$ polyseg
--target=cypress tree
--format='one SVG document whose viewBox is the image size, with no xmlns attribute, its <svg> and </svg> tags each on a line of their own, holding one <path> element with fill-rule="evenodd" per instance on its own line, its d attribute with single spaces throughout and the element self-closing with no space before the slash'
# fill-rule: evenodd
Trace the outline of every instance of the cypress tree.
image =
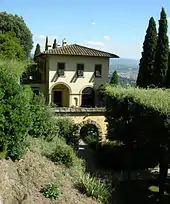
<svg viewBox="0 0 170 204">
<path fill-rule="evenodd" d="M 159 26 L 158 37 L 156 53 L 155 63 L 155 67 L 153 81 L 154 79 L 154 85 L 158 87 L 165 87 L 166 85 L 166 78 L 168 67 L 169 46 L 169 42 L 167 34 L 167 31 L 168 27 L 166 14 L 164 9 L 163 7 L 160 15 Z"/>
<path fill-rule="evenodd" d="M 169 53 L 168 66 L 167 76 L 166 83 L 166 88 L 170 88 L 170 51 Z"/>
<path fill-rule="evenodd" d="M 152 84 L 152 80 L 154 68 L 155 62 L 155 57 L 157 41 L 157 33 L 155 20 L 152 16 L 149 21 L 149 24 L 146 32 L 145 39 L 143 45 L 143 50 L 141 59 L 140 59 L 138 76 L 137 78 L 136 85 L 140 87 L 146 88 L 148 86 Z"/>
<path fill-rule="evenodd" d="M 48 36 L 46 36 L 45 49 L 46 52 L 48 49 Z"/>
<path fill-rule="evenodd" d="M 53 49 L 57 48 L 57 44 L 56 39 L 54 39 L 53 48 Z"/>
<path fill-rule="evenodd" d="M 36 48 L 34 54 L 34 61 L 36 61 L 36 56 L 41 53 L 40 45 L 38 44 L 37 43 Z"/>
<path fill-rule="evenodd" d="M 110 82 L 111 84 L 118 85 L 118 76 L 117 71 L 114 71 Z"/>
</svg>

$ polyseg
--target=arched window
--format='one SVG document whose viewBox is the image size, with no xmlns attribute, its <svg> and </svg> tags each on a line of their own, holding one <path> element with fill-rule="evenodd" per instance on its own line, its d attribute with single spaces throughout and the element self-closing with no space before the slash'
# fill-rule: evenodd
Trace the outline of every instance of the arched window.
<svg viewBox="0 0 170 204">
<path fill-rule="evenodd" d="M 85 107 L 94 107 L 95 105 L 95 93 L 93 88 L 89 87 L 85 88 L 82 92 L 82 105 L 80 106 Z"/>
</svg>

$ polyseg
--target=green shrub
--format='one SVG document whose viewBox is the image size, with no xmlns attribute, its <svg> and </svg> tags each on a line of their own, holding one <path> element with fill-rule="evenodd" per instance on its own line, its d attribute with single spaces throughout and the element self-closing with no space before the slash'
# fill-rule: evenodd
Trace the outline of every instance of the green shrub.
<svg viewBox="0 0 170 204">
<path fill-rule="evenodd" d="M 41 191 L 46 198 L 55 199 L 61 195 L 62 193 L 63 192 L 59 189 L 60 185 L 57 183 L 52 183 L 45 185 L 45 186 Z"/>
<path fill-rule="evenodd" d="M 1 61 L 0 68 L 0 153 L 6 152 L 6 156 L 5 154 L 4 157 L 10 157 L 13 159 L 17 159 L 21 158 L 24 154 L 26 146 L 26 139 L 28 135 L 28 132 L 31 126 L 31 120 L 30 107 L 29 102 L 26 97 L 22 87 L 18 83 L 18 79 L 16 75 L 12 71 L 12 64 L 2 63 Z"/>
<path fill-rule="evenodd" d="M 94 177 L 92 177 L 88 174 L 84 174 L 80 179 L 79 183 L 76 186 L 81 192 L 87 194 L 85 195 L 90 196 L 94 198 L 95 198 L 103 203 L 108 204 L 110 203 L 111 197 L 111 189 L 104 183 L 100 183 L 102 182 L 98 179 Z"/>
<path fill-rule="evenodd" d="M 31 106 L 32 120 L 33 124 L 31 129 L 29 132 L 30 135 L 34 137 L 42 137 L 46 139 L 50 140 L 54 137 L 58 135 L 58 132 L 59 130 L 54 118 L 48 106 L 46 106 L 44 97 L 41 95 L 35 95 L 34 93 L 33 101 L 32 99 Z"/>
<path fill-rule="evenodd" d="M 130 88 L 126 89 L 121 87 L 114 87 L 109 86 L 105 87 L 106 103 L 106 122 L 108 122 L 108 138 L 111 140 L 119 140 L 124 144 L 125 148 L 111 148 L 105 146 L 103 150 L 107 153 L 108 149 L 112 152 L 111 157 L 115 160 L 115 156 L 118 159 L 115 151 L 120 150 L 117 154 L 120 158 L 121 164 L 126 164 L 128 168 L 138 169 L 142 169 L 152 167 L 158 163 L 160 158 L 160 152 L 163 144 L 170 146 L 169 140 L 170 134 L 169 130 L 170 128 L 170 122 L 168 122 L 168 118 L 170 118 L 170 96 L 168 90 L 156 89 L 148 89 Z"/>
<path fill-rule="evenodd" d="M 68 167 L 70 167 L 74 165 L 76 158 L 75 152 L 74 151 L 72 147 L 66 144 L 64 140 L 59 138 L 58 138 L 56 142 L 56 146 L 55 149 L 51 155 L 49 156 L 52 161 L 57 163 L 59 164 L 63 164 L 67 166 Z"/>
<path fill-rule="evenodd" d="M 75 132 L 77 127 L 74 123 L 73 120 L 67 117 L 65 117 L 57 116 L 55 119 L 56 126 L 59 128 L 59 136 L 63 137 L 64 138 L 65 138 L 67 144 L 71 145 L 74 148 L 76 148 L 78 140 L 78 138 L 75 138 L 74 133 Z"/>
<path fill-rule="evenodd" d="M 24 85 L 23 88 L 24 93 L 26 98 L 28 99 L 29 103 L 31 103 L 33 98 L 34 93 L 33 92 L 30 86 L 31 85 Z"/>
</svg>

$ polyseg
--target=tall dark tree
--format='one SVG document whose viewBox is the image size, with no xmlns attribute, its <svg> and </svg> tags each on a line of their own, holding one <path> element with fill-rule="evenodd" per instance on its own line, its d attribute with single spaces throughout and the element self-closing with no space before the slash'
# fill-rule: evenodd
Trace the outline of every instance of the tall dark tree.
<svg viewBox="0 0 170 204">
<path fill-rule="evenodd" d="M 114 71 L 112 77 L 110 81 L 111 84 L 118 85 L 119 81 L 118 83 L 119 79 L 118 81 L 118 76 L 117 71 Z"/>
<path fill-rule="evenodd" d="M 19 39 L 21 46 L 23 46 L 25 52 L 27 57 L 29 57 L 31 51 L 33 47 L 33 45 L 32 34 L 30 30 L 25 23 L 22 17 L 21 17 L 17 15 L 8 14 L 7 12 L 0 12 L 0 33 L 1 31 L 4 35 L 5 34 L 9 32 L 13 32 L 15 33 L 17 38 Z"/>
<path fill-rule="evenodd" d="M 143 45 L 143 49 L 142 56 L 140 60 L 139 69 L 136 85 L 140 87 L 146 88 L 148 86 L 152 84 L 153 73 L 154 69 L 155 61 L 155 57 L 157 42 L 157 33 L 155 20 L 152 16 L 149 21 L 149 24 L 146 33 L 145 39 Z"/>
<path fill-rule="evenodd" d="M 158 87 L 165 87 L 166 85 L 166 78 L 168 67 L 169 46 L 169 42 L 167 32 L 168 26 L 167 21 L 167 17 L 164 9 L 163 7 L 160 15 L 159 26 L 158 37 L 156 53 L 155 63 L 155 67 L 153 81 L 154 79 L 154 85 Z"/>
<path fill-rule="evenodd" d="M 170 88 L 170 51 L 169 53 L 168 66 L 167 76 L 166 81 L 166 87 L 169 88 Z"/>
<path fill-rule="evenodd" d="M 57 43 L 56 39 L 54 39 L 53 48 L 53 49 L 57 48 Z"/>
<path fill-rule="evenodd" d="M 36 61 L 36 56 L 41 53 L 40 45 L 38 44 L 37 43 L 34 55 L 34 61 Z"/>
<path fill-rule="evenodd" d="M 46 50 L 48 50 L 48 36 L 46 36 L 45 49 Z"/>
</svg>

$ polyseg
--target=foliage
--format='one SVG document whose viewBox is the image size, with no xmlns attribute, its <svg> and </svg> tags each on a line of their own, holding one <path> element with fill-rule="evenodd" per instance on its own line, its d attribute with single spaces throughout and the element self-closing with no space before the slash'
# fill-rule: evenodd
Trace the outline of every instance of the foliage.
<svg viewBox="0 0 170 204">
<path fill-rule="evenodd" d="M 0 56 L 1 58 L 12 59 L 23 59 L 25 56 L 25 54 L 23 46 L 20 45 L 20 42 L 18 38 L 17 39 L 15 33 L 11 32 L 5 34 L 1 33 L 0 34 Z"/>
<path fill-rule="evenodd" d="M 31 60 L 19 61 L 15 59 L 11 60 L 7 59 L 0 59 L 0 66 L 7 67 L 13 72 L 11 73 L 14 73 L 18 79 L 22 76 L 23 72 L 25 72 L 32 62 Z"/>
<path fill-rule="evenodd" d="M 28 132 L 31 126 L 31 119 L 29 102 L 28 101 L 21 86 L 17 83 L 17 79 L 16 75 L 12 72 L 11 66 L 7 66 L 7 62 L 3 64 L 1 61 L 0 68 L 0 122 L 0 152 L 6 152 L 6 156 L 5 154 L 4 157 L 10 157 L 13 159 L 17 159 L 21 158 L 24 154 L 26 146 L 26 139 L 28 135 Z"/>
<path fill-rule="evenodd" d="M 168 68 L 166 82 L 166 87 L 169 88 L 170 88 L 170 53 L 169 51 L 168 64 Z"/>
<path fill-rule="evenodd" d="M 118 140 L 122 141 L 128 151 L 126 156 L 130 156 L 124 161 L 128 161 L 127 166 L 128 169 L 132 169 L 136 168 L 133 163 L 135 163 L 134 158 L 139 161 L 137 165 L 137 169 L 143 169 L 153 167 L 151 162 L 156 161 L 155 166 L 159 163 L 160 165 L 160 176 L 159 180 L 160 188 L 160 198 L 161 200 L 164 193 L 164 184 L 167 176 L 169 160 L 170 136 L 170 104 L 169 91 L 165 90 L 157 89 L 148 89 L 146 90 L 137 88 L 135 89 L 133 88 L 125 89 L 118 87 L 115 88 L 111 87 L 106 87 L 107 100 L 106 101 L 106 116 L 108 124 L 108 136 L 113 140 Z M 141 161 L 147 161 L 143 163 L 145 164 L 140 165 Z M 151 159 L 147 159 L 151 156 L 150 155 L 154 155 Z M 147 154 L 146 148 L 149 150 Z M 148 154 L 148 157 L 145 156 Z"/>
<path fill-rule="evenodd" d="M 56 39 L 54 39 L 53 48 L 52 46 L 53 49 L 57 48 L 57 43 Z"/>
<path fill-rule="evenodd" d="M 66 144 L 64 140 L 60 139 L 60 140 L 58 139 L 56 143 L 56 147 L 53 153 L 49 156 L 52 161 L 57 163 L 59 164 L 63 164 L 67 166 L 68 167 L 69 167 L 73 166 L 76 159 L 76 156 L 74 151 L 72 147 Z"/>
<path fill-rule="evenodd" d="M 65 138 L 67 144 L 71 145 L 74 148 L 77 143 L 77 138 L 74 137 L 74 132 L 75 132 L 77 127 L 69 117 L 63 117 L 57 116 L 55 119 L 56 126 L 59 128 L 59 133 L 57 134 L 61 135 L 59 136 Z"/>
<path fill-rule="evenodd" d="M 119 81 L 118 80 L 118 76 L 117 71 L 114 71 L 111 79 L 110 83 L 114 85 L 118 85 Z"/>
<path fill-rule="evenodd" d="M 24 49 L 24 54 L 25 52 L 27 57 L 28 57 L 32 49 L 33 45 L 32 36 L 31 32 L 24 22 L 23 18 L 22 18 L 17 15 L 8 14 L 7 12 L 1 12 L 0 15 L 0 31 L 4 34 L 9 32 L 13 32 L 15 33 L 17 38 L 20 40 L 20 44 L 22 45 Z"/>
<path fill-rule="evenodd" d="M 101 183 L 101 181 L 94 177 L 92 177 L 88 174 L 85 174 L 85 175 L 81 177 L 80 181 L 77 185 L 77 188 L 88 196 L 93 196 L 91 197 L 95 198 L 103 203 L 108 204 L 110 203 L 111 199 L 111 190 L 105 183 Z"/>
<path fill-rule="evenodd" d="M 33 98 L 34 93 L 33 92 L 30 86 L 31 85 L 23 85 L 23 89 L 25 96 L 27 99 L 29 103 L 31 103 Z"/>
<path fill-rule="evenodd" d="M 36 61 L 36 56 L 41 53 L 40 44 L 37 44 L 36 47 L 34 54 L 34 61 Z"/>
<path fill-rule="evenodd" d="M 49 108 L 50 107 L 46 106 L 44 97 L 41 95 L 34 95 L 34 96 L 31 103 L 32 122 L 32 127 L 29 132 L 30 135 L 34 137 L 42 137 L 49 140 L 58 135 L 58 128 L 54 118 L 52 117 L 52 113 Z"/>
<path fill-rule="evenodd" d="M 58 183 L 52 183 L 45 185 L 45 187 L 41 190 L 43 191 L 41 191 L 46 198 L 55 199 L 60 195 L 62 194 L 62 191 L 58 188 L 60 187 Z"/>
<path fill-rule="evenodd" d="M 150 85 L 152 84 L 152 80 L 153 76 L 155 61 L 155 57 L 157 42 L 157 33 L 155 20 L 152 16 L 149 21 L 149 24 L 146 33 L 145 39 L 143 45 L 143 49 L 142 56 L 140 60 L 138 77 L 137 78 L 137 83 L 136 81 L 137 86 L 145 88 Z"/>
<path fill-rule="evenodd" d="M 48 36 L 46 36 L 45 49 L 46 52 L 48 49 Z"/>
<path fill-rule="evenodd" d="M 166 77 L 168 68 L 168 64 L 169 46 L 169 42 L 167 32 L 168 27 L 167 23 L 167 19 L 166 14 L 164 8 L 162 8 L 162 9 L 159 22 L 159 26 L 158 39 L 156 51 L 155 66 L 154 74 L 153 79 L 153 84 L 158 87 L 165 87 L 166 85 Z"/>
</svg>

